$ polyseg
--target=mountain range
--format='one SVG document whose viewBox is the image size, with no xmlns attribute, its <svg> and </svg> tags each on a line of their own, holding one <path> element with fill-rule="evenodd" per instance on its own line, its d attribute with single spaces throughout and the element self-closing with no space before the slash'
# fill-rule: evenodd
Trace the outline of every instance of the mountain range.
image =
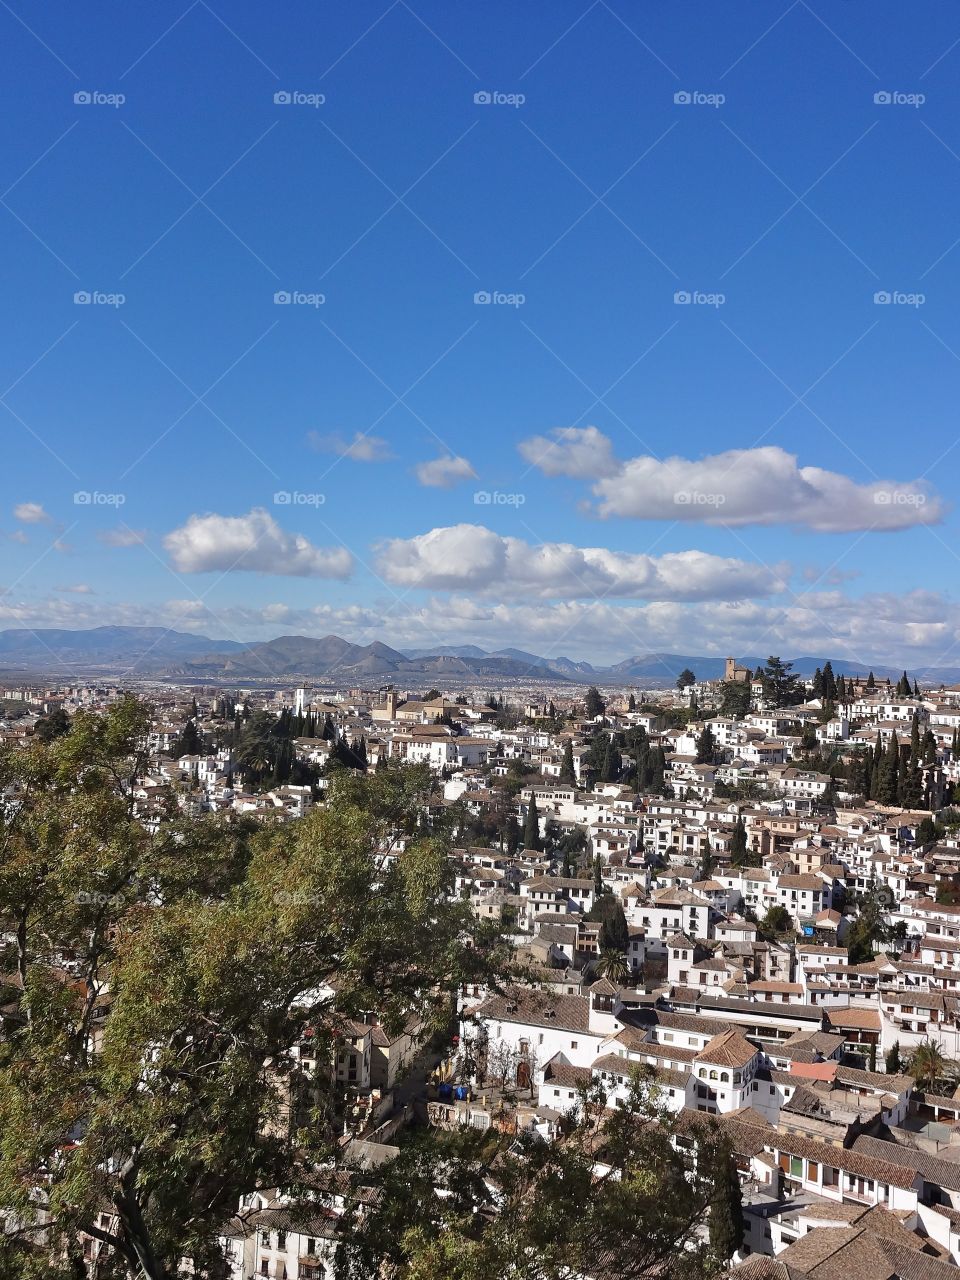
<svg viewBox="0 0 960 1280">
<path fill-rule="evenodd" d="M 612 666 L 598 666 L 564 657 L 548 658 L 514 648 L 487 651 L 475 645 L 445 646 L 399 650 L 378 641 L 361 646 L 333 634 L 325 637 L 287 636 L 250 644 L 153 627 L 106 626 L 82 630 L 52 629 L 12 629 L 0 631 L 0 673 L 9 678 L 28 673 L 81 677 L 134 677 L 214 682 L 318 680 L 339 684 L 432 683 L 464 684 L 472 680 L 545 679 L 557 683 L 670 685 L 685 667 L 702 679 L 717 679 L 724 671 L 723 657 L 655 652 L 635 655 Z M 931 683 L 960 681 L 960 667 L 921 667 L 909 670 L 910 677 Z M 827 657 L 802 656 L 793 659 L 795 671 L 807 676 L 826 663 Z M 863 673 L 863 665 L 831 657 L 835 675 Z M 874 666 L 876 678 L 900 678 L 901 667 Z M 767 660 L 757 655 L 742 655 L 739 664 L 755 669 Z"/>
</svg>

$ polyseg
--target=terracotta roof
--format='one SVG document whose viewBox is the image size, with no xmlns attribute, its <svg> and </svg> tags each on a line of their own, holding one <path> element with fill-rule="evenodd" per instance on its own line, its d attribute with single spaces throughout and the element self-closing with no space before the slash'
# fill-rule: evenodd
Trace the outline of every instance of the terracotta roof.
<svg viewBox="0 0 960 1280">
<path fill-rule="evenodd" d="M 739 1031 L 732 1029 L 716 1036 L 700 1051 L 696 1055 L 696 1061 L 721 1066 L 740 1068 L 747 1066 L 757 1054 L 757 1049 L 745 1039 Z"/>
<path fill-rule="evenodd" d="M 503 995 L 492 995 L 483 1001 L 475 1012 L 487 1020 L 545 1027 L 554 1026 L 570 1031 L 587 1032 L 589 1028 L 589 1001 L 587 997 L 566 995 L 520 988 L 513 988 Z"/>
<path fill-rule="evenodd" d="M 850 1006 L 842 1008 L 824 1008 L 824 1015 L 827 1021 L 831 1026 L 844 1029 L 849 1028 L 857 1028 L 880 1031 L 880 1016 L 878 1010 Z"/>
</svg>

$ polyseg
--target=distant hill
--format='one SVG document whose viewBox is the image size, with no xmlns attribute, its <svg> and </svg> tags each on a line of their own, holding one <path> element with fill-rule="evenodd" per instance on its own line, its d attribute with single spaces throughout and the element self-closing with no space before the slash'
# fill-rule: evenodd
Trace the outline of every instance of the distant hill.
<svg viewBox="0 0 960 1280">
<path fill-rule="evenodd" d="M 671 685 L 683 668 L 690 668 L 699 679 L 717 679 L 724 671 L 723 657 L 655 652 L 634 655 L 608 668 L 563 657 L 549 658 L 511 647 L 492 652 L 470 645 L 400 650 L 379 641 L 360 646 L 339 636 L 282 636 L 252 645 L 153 627 L 106 626 L 82 630 L 21 628 L 0 631 L 0 670 L 9 676 L 29 672 L 62 675 L 117 676 L 126 674 L 164 678 L 219 681 L 318 680 L 373 685 L 395 682 L 410 686 L 490 680 L 542 679 L 581 684 Z M 960 666 L 907 668 L 910 678 L 933 684 L 960 682 Z M 796 672 L 808 677 L 828 659 L 804 655 L 793 660 Z M 835 674 L 865 674 L 865 665 L 844 659 L 830 658 Z M 875 677 L 897 681 L 903 668 L 874 664 Z M 745 654 L 737 662 L 754 670 L 767 659 Z"/>
<path fill-rule="evenodd" d="M 214 648 L 221 652 L 244 649 L 243 643 L 223 640 L 156 627 L 120 626 L 103 626 L 85 630 L 50 629 L 10 629 L 0 631 L 0 667 L 25 667 L 33 669 L 53 669 L 100 666 L 151 668 L 167 664 L 173 659 L 203 654 Z"/>
</svg>

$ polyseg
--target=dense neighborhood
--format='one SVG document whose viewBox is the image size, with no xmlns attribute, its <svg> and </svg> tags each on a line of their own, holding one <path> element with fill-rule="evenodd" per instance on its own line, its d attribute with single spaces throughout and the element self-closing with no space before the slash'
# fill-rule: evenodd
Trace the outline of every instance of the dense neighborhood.
<svg viewBox="0 0 960 1280">
<path fill-rule="evenodd" d="M 428 781 L 413 819 L 397 826 L 380 850 L 385 866 L 403 866 L 423 832 L 444 833 L 448 899 L 467 911 L 477 935 L 502 939 L 509 963 L 458 985 L 439 1038 L 414 1015 L 399 1027 L 375 1008 L 345 1007 L 331 1038 L 306 1031 L 288 1050 L 296 1070 L 330 1077 L 338 1147 L 366 1172 L 391 1166 L 415 1131 L 504 1135 L 561 1150 L 582 1115 L 629 1112 L 639 1089 L 680 1158 L 702 1164 L 706 1144 L 722 1140 L 733 1170 L 722 1211 L 714 1206 L 692 1235 L 711 1240 L 713 1263 L 749 1280 L 868 1275 L 947 1279 L 960 1267 L 960 811 L 951 805 L 960 774 L 960 690 L 823 669 L 805 681 L 776 657 L 754 672 L 728 659 L 724 679 L 704 682 L 685 670 L 670 689 L 603 689 L 533 684 L 497 690 L 151 687 L 128 793 L 131 818 L 153 840 L 186 821 L 239 831 L 288 829 L 338 805 L 341 786 L 413 771 Z M 188 1270 L 237 1280 L 330 1280 L 339 1273 L 341 1222 L 356 1211 L 356 1193 L 320 1163 L 310 1212 L 278 1184 L 249 1190 L 217 1233 L 219 1266 Z M 60 744 L 128 698 L 121 685 L 25 685 L 4 689 L 2 732 L 7 759 Z M 24 944 L 12 911 L 4 928 L 4 1038 L 22 1033 Z M 85 978 L 93 1055 L 110 1032 L 112 992 L 109 963 Z M 100 1222 L 77 1241 L 88 1276 L 110 1276 L 112 1207 L 106 1201 Z M 609 1256 L 572 1260 L 568 1274 L 593 1280 L 621 1274 Z M 4 832 L 13 832 L 26 783 L 5 777 Z M 37 1246 L 51 1221 L 42 1181 L 31 1189 Z M 47 956 L 67 985 L 83 977 L 73 954 Z M 341 979 L 333 969 L 318 994 L 337 1007 Z M 24 1212 L 4 1206 L 6 1235 L 25 1230 Z M 601 1179 L 605 1156 L 590 1156 Z"/>
</svg>

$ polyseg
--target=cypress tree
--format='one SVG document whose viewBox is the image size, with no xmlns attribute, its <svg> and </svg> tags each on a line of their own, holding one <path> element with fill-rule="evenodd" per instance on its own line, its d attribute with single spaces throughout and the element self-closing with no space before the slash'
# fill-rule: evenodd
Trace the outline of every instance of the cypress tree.
<svg viewBox="0 0 960 1280">
<path fill-rule="evenodd" d="M 742 1196 L 739 1177 L 729 1145 L 725 1141 L 720 1143 L 714 1157 L 714 1166 L 712 1171 L 714 1192 L 709 1213 L 709 1237 L 711 1249 L 718 1261 L 727 1263 L 742 1246 L 745 1227 L 742 1204 Z"/>
<path fill-rule="evenodd" d="M 743 865 L 747 852 L 747 838 L 746 829 L 742 817 L 738 814 L 734 827 L 731 843 L 731 860 L 734 865 Z"/>
<path fill-rule="evenodd" d="M 571 785 L 575 784 L 576 778 L 572 744 L 572 740 L 568 739 L 565 745 L 563 757 L 559 777 L 560 782 L 564 784 Z"/>
<path fill-rule="evenodd" d="M 835 679 L 831 662 L 828 659 L 823 668 L 822 681 L 822 691 L 824 696 L 829 699 L 834 700 L 837 695 L 837 683 Z"/>
<path fill-rule="evenodd" d="M 893 804 L 897 802 L 900 762 L 899 743 L 896 731 L 892 731 L 886 753 L 882 755 L 879 772 L 878 791 L 877 799 L 884 804 Z"/>
<path fill-rule="evenodd" d="M 524 830 L 524 845 L 527 850 L 542 851 L 542 841 L 539 828 L 539 817 L 535 795 L 531 797 L 527 812 Z"/>
</svg>

